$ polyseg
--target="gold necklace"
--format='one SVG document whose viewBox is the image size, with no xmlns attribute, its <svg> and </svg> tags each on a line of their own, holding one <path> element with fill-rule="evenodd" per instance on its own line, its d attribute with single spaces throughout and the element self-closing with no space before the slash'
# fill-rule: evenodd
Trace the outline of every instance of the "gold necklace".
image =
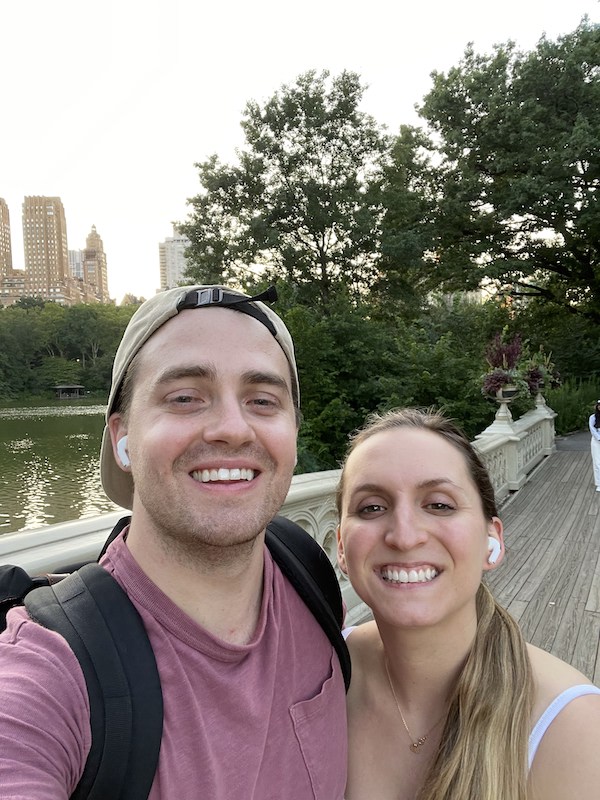
<svg viewBox="0 0 600 800">
<path fill-rule="evenodd" d="M 388 666 L 387 657 L 384 655 L 384 664 L 387 677 L 390 688 L 404 727 L 411 742 L 409 750 L 413 753 L 418 753 L 419 748 L 423 746 L 432 732 L 442 721 L 445 717 L 447 712 L 433 725 L 427 733 L 415 740 L 408 727 L 397 698 L 391 678 Z"/>
</svg>

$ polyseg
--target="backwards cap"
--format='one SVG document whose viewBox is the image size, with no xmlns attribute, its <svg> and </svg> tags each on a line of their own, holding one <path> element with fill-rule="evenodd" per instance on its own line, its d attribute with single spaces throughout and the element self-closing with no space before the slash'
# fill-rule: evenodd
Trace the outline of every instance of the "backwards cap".
<svg viewBox="0 0 600 800">
<path fill-rule="evenodd" d="M 132 360 L 149 338 L 170 319 L 185 309 L 199 309 L 207 307 L 221 307 L 247 314 L 255 318 L 269 330 L 283 351 L 290 366 L 294 403 L 299 406 L 299 383 L 292 338 L 284 323 L 274 311 L 260 300 L 277 300 L 277 294 L 274 286 L 258 296 L 250 297 L 221 285 L 177 287 L 157 294 L 142 304 L 132 317 L 124 333 L 115 356 L 112 375 L 112 383 L 109 395 L 106 416 L 107 423 L 113 411 L 124 379 Z M 101 477 L 103 487 L 108 497 L 122 507 L 131 509 L 133 501 L 133 481 L 131 473 L 123 471 L 115 461 L 107 424 L 104 430 L 100 455 Z"/>
</svg>

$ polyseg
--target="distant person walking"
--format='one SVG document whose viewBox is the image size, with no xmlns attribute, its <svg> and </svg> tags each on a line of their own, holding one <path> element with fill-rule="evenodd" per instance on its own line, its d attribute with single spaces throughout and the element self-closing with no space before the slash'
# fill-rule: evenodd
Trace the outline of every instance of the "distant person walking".
<svg viewBox="0 0 600 800">
<path fill-rule="evenodd" d="M 596 492 L 600 492 L 600 399 L 596 403 L 595 412 L 589 418 L 589 426 L 591 434 L 591 451 Z"/>
</svg>

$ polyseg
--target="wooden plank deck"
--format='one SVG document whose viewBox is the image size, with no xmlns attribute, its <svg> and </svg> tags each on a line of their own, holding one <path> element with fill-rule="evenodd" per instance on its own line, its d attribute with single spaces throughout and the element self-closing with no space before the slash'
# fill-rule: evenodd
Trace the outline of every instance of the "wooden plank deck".
<svg viewBox="0 0 600 800">
<path fill-rule="evenodd" d="M 500 513 L 505 529 L 506 556 L 498 570 L 489 574 L 488 583 L 497 598 L 519 622 L 527 640 L 572 664 L 600 686 L 600 494 L 595 491 L 589 447 L 589 435 L 578 435 L 581 446 L 576 450 L 573 443 L 566 449 L 560 449 L 541 464 L 523 487 L 503 504 Z"/>
</svg>

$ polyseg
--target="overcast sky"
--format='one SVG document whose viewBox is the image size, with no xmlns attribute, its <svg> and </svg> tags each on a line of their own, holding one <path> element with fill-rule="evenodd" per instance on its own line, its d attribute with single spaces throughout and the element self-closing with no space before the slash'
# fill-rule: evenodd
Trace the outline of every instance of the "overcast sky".
<svg viewBox="0 0 600 800">
<path fill-rule="evenodd" d="M 247 100 L 265 101 L 278 88 L 308 69 L 358 72 L 368 87 L 362 108 L 394 133 L 401 124 L 418 122 L 413 108 L 429 90 L 432 70 L 444 71 L 458 62 L 470 40 L 478 52 L 490 52 L 494 44 L 514 40 L 523 50 L 533 49 L 544 32 L 551 39 L 574 30 L 584 15 L 600 22 L 599 0 L 504 0 L 493 4 L 484 0 L 433 0 L 409 3 L 396 0 L 307 0 L 290 4 L 275 0 L 215 0 L 211 3 L 190 0 L 2 0 L 0 70 L 2 77 L 2 132 L 0 152 L 0 194 L 8 203 L 11 219 L 14 267 L 23 268 L 21 206 L 25 195 L 60 196 L 65 207 L 69 249 L 81 249 L 93 224 L 102 238 L 107 256 L 110 295 L 119 302 L 126 292 L 149 297 L 159 286 L 158 243 L 172 234 L 172 222 L 187 217 L 186 200 L 200 189 L 194 164 L 217 152 L 222 161 L 231 161 L 243 140 L 239 122 Z"/>
</svg>

